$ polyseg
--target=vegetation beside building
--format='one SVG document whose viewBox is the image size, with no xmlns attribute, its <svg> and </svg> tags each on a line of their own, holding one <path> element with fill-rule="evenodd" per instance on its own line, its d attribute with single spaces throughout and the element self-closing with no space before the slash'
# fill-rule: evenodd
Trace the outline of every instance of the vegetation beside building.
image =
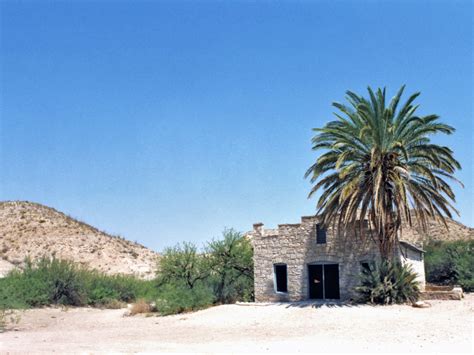
<svg viewBox="0 0 474 355">
<path fill-rule="evenodd" d="M 458 285 L 462 287 L 465 292 L 474 292 L 474 240 L 462 240 L 445 242 L 441 241 L 435 241 L 431 242 L 426 245 L 425 264 L 427 282 L 440 285 Z"/>
<path fill-rule="evenodd" d="M 162 314 L 170 314 L 202 308 L 217 303 L 231 303 L 236 301 L 253 299 L 253 254 L 250 242 L 239 233 L 232 230 L 226 230 L 221 239 L 211 241 L 202 252 L 197 247 L 189 242 L 165 250 L 159 266 L 161 271 L 158 277 L 152 280 L 143 280 L 132 276 L 120 275 L 111 276 L 97 271 L 88 270 L 72 262 L 53 258 L 43 258 L 36 262 L 26 261 L 24 270 L 15 270 L 9 273 L 7 277 L 0 279 L 0 309 L 21 309 L 53 305 L 102 307 L 107 308 L 119 308 L 139 300 L 155 304 L 155 309 Z"/>
</svg>

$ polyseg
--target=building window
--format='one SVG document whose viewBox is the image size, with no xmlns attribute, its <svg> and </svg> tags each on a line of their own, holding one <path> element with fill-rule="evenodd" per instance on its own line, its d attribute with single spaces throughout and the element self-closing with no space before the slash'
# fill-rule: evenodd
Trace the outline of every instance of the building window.
<svg viewBox="0 0 474 355">
<path fill-rule="evenodd" d="M 276 292 L 284 292 L 284 293 L 288 292 L 287 283 L 287 265 L 285 264 L 274 264 L 274 272 L 275 288 Z"/>
<path fill-rule="evenodd" d="M 326 242 L 326 229 L 323 228 L 319 225 L 321 224 L 316 224 L 316 240 L 317 244 L 325 244 Z"/>
</svg>

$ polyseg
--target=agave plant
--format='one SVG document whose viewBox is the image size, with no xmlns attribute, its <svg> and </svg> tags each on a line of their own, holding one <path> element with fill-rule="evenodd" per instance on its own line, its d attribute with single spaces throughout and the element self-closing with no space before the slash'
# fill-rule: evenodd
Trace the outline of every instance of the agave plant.
<svg viewBox="0 0 474 355">
<path fill-rule="evenodd" d="M 384 260 L 375 267 L 364 268 L 361 273 L 361 285 L 354 289 L 359 293 L 359 301 L 364 302 L 369 302 L 375 304 L 390 304 L 397 303 L 414 302 L 418 300 L 420 291 L 418 282 L 416 280 L 417 276 L 409 264 L 403 265 L 396 261 L 390 261 Z"/>
<path fill-rule="evenodd" d="M 399 230 L 404 219 L 412 226 L 412 217 L 417 220 L 419 225 L 426 230 L 428 219 L 435 219 L 447 226 L 445 217 L 452 217 L 452 212 L 459 214 L 453 205 L 455 196 L 447 180 L 453 180 L 461 184 L 454 176 L 455 170 L 461 168 L 459 162 L 454 159 L 452 149 L 430 142 L 430 136 L 437 133 L 452 134 L 455 128 L 440 122 L 438 115 L 417 116 L 416 111 L 419 106 L 413 104 L 419 93 L 412 94 L 399 109 L 399 103 L 404 90 L 404 85 L 387 105 L 385 89 L 372 90 L 368 87 L 369 99 L 348 90 L 346 98 L 349 104 L 332 103 L 340 112 L 334 114 L 338 118 L 328 123 L 322 128 L 316 128 L 312 150 L 326 150 L 307 171 L 305 177 L 310 176 L 313 186 L 308 197 L 313 196 L 319 189 L 323 190 L 316 207 L 322 218 L 322 223 L 326 226 L 333 222 L 346 229 L 351 226 L 364 225 L 356 221 L 368 219 L 370 233 L 379 248 L 383 259 L 390 259 L 397 244 Z"/>
</svg>

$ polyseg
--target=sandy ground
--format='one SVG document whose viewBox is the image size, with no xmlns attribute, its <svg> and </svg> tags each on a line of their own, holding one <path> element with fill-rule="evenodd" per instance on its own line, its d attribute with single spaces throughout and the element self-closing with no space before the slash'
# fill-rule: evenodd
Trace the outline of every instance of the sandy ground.
<svg viewBox="0 0 474 355">
<path fill-rule="evenodd" d="M 431 301 L 432 308 L 416 309 L 409 306 L 338 306 L 306 304 L 288 304 L 228 305 L 215 307 L 193 313 L 164 317 L 150 316 L 123 317 L 124 310 L 104 310 L 80 308 L 66 310 L 56 309 L 39 309 L 23 312 L 21 320 L 14 330 L 0 334 L 0 353 L 42 353 L 165 352 L 333 352 L 450 352 L 462 352 L 471 353 L 473 349 L 473 309 L 474 294 L 469 294 L 463 301 Z"/>
</svg>

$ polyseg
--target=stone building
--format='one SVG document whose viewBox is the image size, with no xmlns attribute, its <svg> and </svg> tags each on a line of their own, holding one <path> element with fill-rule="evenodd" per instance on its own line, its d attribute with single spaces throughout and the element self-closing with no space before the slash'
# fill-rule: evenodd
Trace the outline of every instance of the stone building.
<svg viewBox="0 0 474 355">
<path fill-rule="evenodd" d="M 370 237 L 360 236 L 358 227 L 352 234 L 341 235 L 331 228 L 325 230 L 320 227 L 317 216 L 301 217 L 301 223 L 295 224 L 280 224 L 277 229 L 265 229 L 262 223 L 254 224 L 254 230 L 248 234 L 252 241 L 254 249 L 254 270 L 255 298 L 256 302 L 281 301 L 296 301 L 312 299 L 332 300 L 336 299 L 347 300 L 355 296 L 354 289 L 358 284 L 361 269 L 378 260 L 380 255 L 377 247 Z M 401 241 L 397 255 L 403 263 L 410 263 L 418 275 L 418 279 L 423 289 L 425 281 L 423 254 L 423 250 L 409 242 Z"/>
</svg>

